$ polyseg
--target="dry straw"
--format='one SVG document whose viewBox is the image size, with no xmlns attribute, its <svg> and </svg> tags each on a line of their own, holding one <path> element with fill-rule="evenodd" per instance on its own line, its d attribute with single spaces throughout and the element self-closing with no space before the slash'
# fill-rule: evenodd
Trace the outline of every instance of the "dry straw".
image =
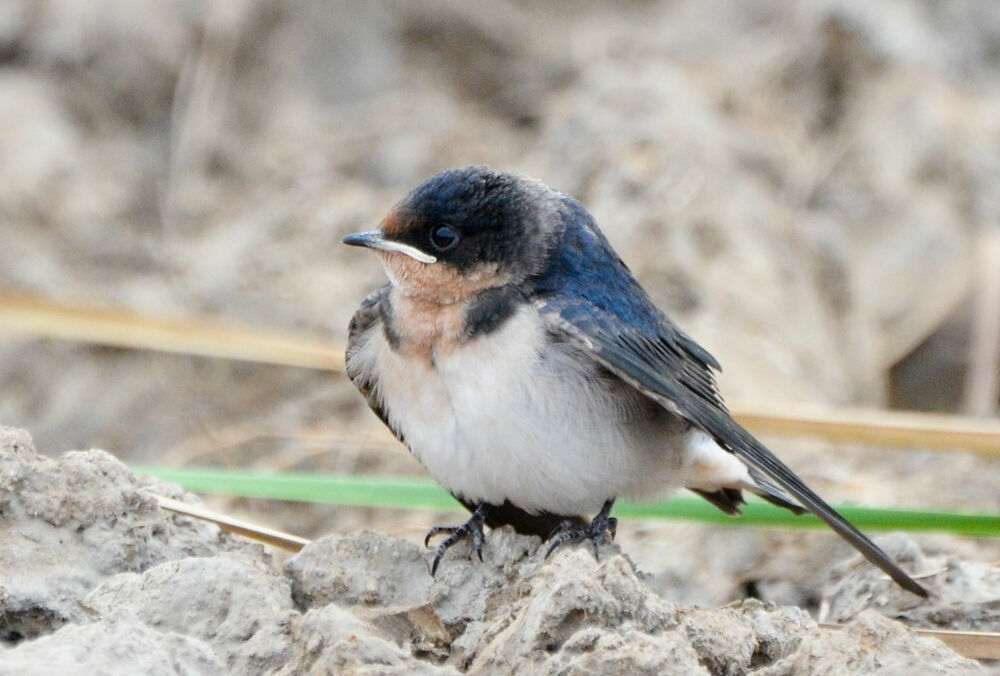
<svg viewBox="0 0 1000 676">
<path fill-rule="evenodd" d="M 44 337 L 125 348 L 167 352 L 335 371 L 343 370 L 343 347 L 327 341 L 206 319 L 174 319 L 148 316 L 125 311 L 59 303 L 40 299 L 0 293 L 0 327 Z M 766 406 L 737 404 L 731 407 L 734 416 L 752 431 L 765 436 L 814 437 L 836 442 L 854 442 L 906 449 L 916 448 L 969 451 L 992 457 L 1000 457 L 1000 420 L 876 410 L 838 409 L 797 405 Z"/>
</svg>

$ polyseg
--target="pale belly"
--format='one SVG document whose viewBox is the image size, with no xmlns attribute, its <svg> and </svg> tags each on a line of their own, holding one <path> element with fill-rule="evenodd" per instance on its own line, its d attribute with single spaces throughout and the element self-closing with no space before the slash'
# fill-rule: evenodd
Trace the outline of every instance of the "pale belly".
<svg viewBox="0 0 1000 676">
<path fill-rule="evenodd" d="M 528 512 L 548 511 L 560 514 L 594 514 L 606 499 L 621 496 L 649 497 L 685 484 L 689 463 L 686 425 L 620 381 L 605 374 L 567 345 L 549 345 L 532 307 L 525 307 L 496 331 L 437 355 L 433 361 L 403 358 L 389 347 L 379 326 L 373 327 L 350 369 L 379 374 L 375 391 L 393 427 L 401 432 L 412 452 L 443 487 L 471 502 L 499 504 L 506 500 Z"/>
</svg>

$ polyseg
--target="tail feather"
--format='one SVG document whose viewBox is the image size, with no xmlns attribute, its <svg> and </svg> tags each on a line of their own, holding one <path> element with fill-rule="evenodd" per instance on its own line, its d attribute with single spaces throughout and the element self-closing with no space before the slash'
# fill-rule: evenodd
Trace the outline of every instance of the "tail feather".
<svg viewBox="0 0 1000 676">
<path fill-rule="evenodd" d="M 779 507 L 790 510 L 797 515 L 809 512 L 779 488 L 769 486 L 763 489 L 760 485 L 747 483 L 738 487 L 725 487 L 714 491 L 696 488 L 687 488 L 689 490 L 710 502 L 722 511 L 733 516 L 739 516 L 742 512 L 742 506 L 747 503 L 742 494 L 742 489 L 749 490 L 763 499 Z"/>
<path fill-rule="evenodd" d="M 753 485 L 748 485 L 744 487 L 767 501 L 775 505 L 789 510 L 798 515 L 806 514 L 809 510 L 805 508 L 794 498 L 772 481 L 755 467 L 749 466 L 749 473 L 753 481 Z"/>
<path fill-rule="evenodd" d="M 719 440 L 752 468 L 778 484 L 806 508 L 822 520 L 873 564 L 880 568 L 902 587 L 921 597 L 927 597 L 927 591 L 907 574 L 886 554 L 866 536 L 858 530 L 814 492 L 780 460 L 748 432 L 738 425 L 732 424 L 729 429 L 734 432 L 735 439 Z"/>
<path fill-rule="evenodd" d="M 727 514 L 738 517 L 741 513 L 741 506 L 746 503 L 739 488 L 722 488 L 716 491 L 712 491 L 695 488 L 688 489 L 705 499 Z"/>
</svg>

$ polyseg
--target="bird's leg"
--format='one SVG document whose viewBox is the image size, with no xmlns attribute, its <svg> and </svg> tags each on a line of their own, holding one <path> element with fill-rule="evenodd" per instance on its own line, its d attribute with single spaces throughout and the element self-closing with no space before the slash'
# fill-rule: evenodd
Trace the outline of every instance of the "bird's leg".
<svg viewBox="0 0 1000 676">
<path fill-rule="evenodd" d="M 611 498 L 605 502 L 600 511 L 588 525 L 580 526 L 569 521 L 564 521 L 552 536 L 552 542 L 545 555 L 546 559 L 559 547 L 567 543 L 587 539 L 591 541 L 593 545 L 595 557 L 599 559 L 598 552 L 598 540 L 606 534 L 610 537 L 611 542 L 615 538 L 617 526 L 617 518 L 609 516 L 615 500 Z"/>
<path fill-rule="evenodd" d="M 429 530 L 425 538 L 425 547 L 429 546 L 430 538 L 440 534 L 449 534 L 449 536 L 437 546 L 432 565 L 431 573 L 434 577 L 440 561 L 447 550 L 461 540 L 468 537 L 472 538 L 473 547 L 481 562 L 483 561 L 482 552 L 482 545 L 484 541 L 483 525 L 485 520 L 486 504 L 481 504 L 475 510 L 469 520 L 460 526 L 450 527 L 435 527 Z"/>
</svg>

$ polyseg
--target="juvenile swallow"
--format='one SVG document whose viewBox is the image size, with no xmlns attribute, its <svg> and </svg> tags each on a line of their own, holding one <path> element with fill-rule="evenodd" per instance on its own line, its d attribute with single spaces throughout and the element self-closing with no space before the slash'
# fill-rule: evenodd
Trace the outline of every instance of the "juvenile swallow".
<svg viewBox="0 0 1000 676">
<path fill-rule="evenodd" d="M 381 260 L 389 281 L 365 299 L 350 323 L 346 373 L 374 411 L 444 488 L 473 513 L 461 527 L 433 527 L 426 537 L 448 534 L 435 551 L 432 575 L 449 547 L 468 537 L 482 559 L 483 527 L 510 525 L 518 532 L 552 538 L 547 554 L 569 542 L 601 539 L 615 536 L 617 520 L 609 514 L 617 497 L 651 498 L 680 487 L 689 488 L 729 514 L 740 514 L 744 489 L 796 513 L 812 512 L 906 590 L 925 597 L 927 592 L 730 416 L 716 385 L 717 361 L 657 308 L 579 202 L 524 176 L 476 166 L 442 172 L 416 187 L 383 219 L 378 230 L 347 236 L 343 243 L 372 249 Z"/>
</svg>

